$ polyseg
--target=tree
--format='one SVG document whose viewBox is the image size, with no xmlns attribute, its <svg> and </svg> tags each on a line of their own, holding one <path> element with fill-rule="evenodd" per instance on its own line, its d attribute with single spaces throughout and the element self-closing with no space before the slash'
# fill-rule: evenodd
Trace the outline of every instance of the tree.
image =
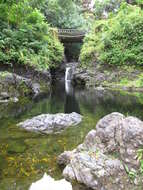
<svg viewBox="0 0 143 190">
<path fill-rule="evenodd" d="M 71 0 L 46 0 L 46 2 L 42 10 L 44 13 L 46 17 L 48 22 L 51 23 L 52 26 L 60 28 L 78 28 L 82 27 L 85 23 L 85 20 L 82 14 L 81 13 L 80 6 L 79 6 Z"/>
</svg>

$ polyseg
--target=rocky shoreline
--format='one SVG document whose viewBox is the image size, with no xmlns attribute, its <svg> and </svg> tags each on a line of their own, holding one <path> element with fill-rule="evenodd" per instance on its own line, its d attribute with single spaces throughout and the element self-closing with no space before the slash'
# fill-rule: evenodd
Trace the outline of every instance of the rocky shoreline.
<svg viewBox="0 0 143 190">
<path fill-rule="evenodd" d="M 16 102 L 22 97 L 31 97 L 35 98 L 37 97 L 49 89 L 50 89 L 51 77 L 49 72 L 41 74 L 41 72 L 36 74 L 29 72 L 25 72 L 27 71 L 22 68 L 19 68 L 20 71 L 16 71 L 15 69 L 15 72 L 9 71 L 8 67 L 5 71 L 5 69 L 1 69 L 0 74 L 0 103 L 15 102 Z M 45 79 L 42 78 L 44 77 Z"/>
<path fill-rule="evenodd" d="M 143 91 L 142 76 L 142 69 L 140 68 L 136 68 L 132 66 L 127 66 L 117 67 L 108 65 L 104 65 L 95 63 L 96 64 L 93 64 L 89 67 L 81 67 L 80 64 L 73 70 L 73 84 L 76 86 L 84 86 L 88 89 L 98 87 L 102 87 L 108 89 L 117 89 L 129 91 L 137 91 L 141 92 Z"/>
</svg>

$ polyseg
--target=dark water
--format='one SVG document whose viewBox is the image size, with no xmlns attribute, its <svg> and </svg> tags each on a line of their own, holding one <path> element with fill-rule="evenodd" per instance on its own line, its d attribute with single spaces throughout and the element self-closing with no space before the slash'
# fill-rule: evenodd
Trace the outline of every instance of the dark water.
<svg viewBox="0 0 143 190">
<path fill-rule="evenodd" d="M 107 114 L 115 111 L 123 113 L 126 115 L 132 115 L 143 119 L 143 95 L 139 93 L 128 93 L 116 91 L 80 90 L 75 90 L 66 86 L 67 94 L 63 85 L 58 84 L 54 86 L 50 93 L 34 100 L 23 99 L 19 103 L 13 104 L 11 103 L 7 105 L 1 104 L 0 107 L 0 190 L 24 190 L 28 189 L 31 183 L 41 178 L 45 171 L 46 173 L 57 179 L 61 179 L 62 170 L 57 166 L 56 161 L 57 156 L 65 150 L 71 150 L 81 143 L 88 132 L 95 127 L 98 120 Z M 17 123 L 23 120 L 42 113 L 55 113 L 64 112 L 69 113 L 73 111 L 78 112 L 84 116 L 83 122 L 78 126 L 69 128 L 60 134 L 52 135 L 43 135 L 25 131 L 16 126 Z M 81 186 L 79 189 L 82 190 Z"/>
</svg>

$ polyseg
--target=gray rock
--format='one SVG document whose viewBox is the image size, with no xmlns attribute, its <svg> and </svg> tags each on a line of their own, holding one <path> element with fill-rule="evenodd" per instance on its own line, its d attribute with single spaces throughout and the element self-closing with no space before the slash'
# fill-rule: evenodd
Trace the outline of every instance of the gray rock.
<svg viewBox="0 0 143 190">
<path fill-rule="evenodd" d="M 110 159 L 105 155 L 101 153 L 91 152 L 80 152 L 82 153 L 78 153 L 74 154 L 73 158 L 71 159 L 70 164 L 67 165 L 63 172 L 64 177 L 67 179 L 71 180 L 75 180 L 75 178 L 78 182 L 83 183 L 88 187 L 92 188 L 93 189 L 99 189 L 103 188 L 107 189 L 108 187 L 112 185 L 112 189 L 116 189 L 117 183 L 113 184 L 113 181 L 116 181 L 117 175 L 120 181 L 123 175 L 127 176 L 126 175 L 126 174 L 123 167 L 121 162 L 117 159 Z"/>
<path fill-rule="evenodd" d="M 43 114 L 32 118 L 18 124 L 18 126 L 19 126 L 25 129 L 30 131 L 41 132 L 47 134 L 61 132 L 59 131 L 63 130 L 68 127 L 78 125 L 82 120 L 82 116 L 79 114 L 72 112 L 74 113 L 66 114 L 61 113 L 55 114 Z"/>
<path fill-rule="evenodd" d="M 4 103 L 13 102 L 18 102 L 19 101 L 17 97 L 10 97 L 10 95 L 6 92 L 1 92 L 0 95 L 0 103 Z"/>
<path fill-rule="evenodd" d="M 134 80 L 139 78 L 138 77 L 141 75 L 142 70 L 133 68 L 131 69 L 124 69 L 121 67 L 110 66 L 106 64 L 102 64 L 95 62 L 96 63 L 91 63 L 89 67 L 88 65 L 85 69 L 82 65 L 78 65 L 74 71 L 73 74 L 73 83 L 78 86 L 83 85 L 88 89 L 91 87 L 95 87 L 102 86 L 105 88 L 109 88 L 113 89 L 113 88 L 125 90 L 130 91 L 143 91 L 143 88 L 132 85 L 134 86 L 128 87 L 125 83 L 124 86 L 119 84 L 122 79 L 123 79 L 127 78 L 132 81 L 134 78 Z"/>
<path fill-rule="evenodd" d="M 94 88 L 99 91 L 104 91 L 106 89 L 101 86 L 98 87 Z"/>
<path fill-rule="evenodd" d="M 41 92 L 40 88 L 40 84 L 38 83 L 33 83 L 31 86 L 32 89 L 35 95 L 39 94 Z"/>
<path fill-rule="evenodd" d="M 139 167 L 139 163 L 136 158 L 137 152 L 137 150 L 141 147 L 143 147 L 143 122 L 137 118 L 133 117 L 126 117 L 122 122 L 118 129 L 117 127 L 116 134 L 116 140 L 118 144 L 119 149 L 121 158 L 130 168 L 134 168 L 135 169 Z"/>
<path fill-rule="evenodd" d="M 17 102 L 20 100 L 16 97 L 15 97 L 11 99 L 13 100 L 12 101 L 16 103 Z"/>
<path fill-rule="evenodd" d="M 66 151 L 62 153 L 58 158 L 58 160 L 57 160 L 59 165 L 66 165 L 70 163 L 71 157 L 73 153 L 70 151 Z"/>
<path fill-rule="evenodd" d="M 10 95 L 6 92 L 1 92 L 0 95 L 0 100 L 9 99 L 10 97 Z"/>
<path fill-rule="evenodd" d="M 10 97 L 12 98 L 4 99 L 0 99 L 0 103 L 5 103 L 14 102 L 15 103 L 19 101 L 20 100 L 16 97 Z"/>
<path fill-rule="evenodd" d="M 138 119 L 134 117 L 126 117 L 122 114 L 116 112 L 106 116 L 99 121 L 96 126 L 96 130 L 93 130 L 89 132 L 84 141 L 83 144 L 79 145 L 75 150 L 71 151 L 67 151 L 60 155 L 58 159 L 58 163 L 66 166 L 63 172 L 64 177 L 69 180 L 76 180 L 81 183 L 85 184 L 86 186 L 96 190 L 102 190 L 100 189 L 111 190 L 124 189 L 127 187 L 132 189 L 136 189 L 140 187 L 135 187 L 136 183 L 131 183 L 125 170 L 125 164 L 127 165 L 130 171 L 136 171 L 136 169 L 139 169 L 139 164 L 136 158 L 137 152 L 138 149 L 143 146 L 143 122 Z"/>
<path fill-rule="evenodd" d="M 40 85 L 39 83 L 36 83 L 32 81 L 32 80 L 18 75 L 14 73 L 6 72 L 0 72 L 0 88 L 5 91 L 0 94 L 0 99 L 7 99 L 12 97 L 16 97 L 20 95 L 25 95 L 32 94 L 36 95 L 41 92 Z"/>
</svg>

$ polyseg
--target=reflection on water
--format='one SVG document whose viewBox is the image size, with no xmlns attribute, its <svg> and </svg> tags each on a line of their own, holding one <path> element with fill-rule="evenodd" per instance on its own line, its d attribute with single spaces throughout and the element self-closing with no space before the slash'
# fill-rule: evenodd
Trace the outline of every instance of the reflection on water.
<svg viewBox="0 0 143 190">
<path fill-rule="evenodd" d="M 66 81 L 65 84 L 65 97 L 64 112 L 66 113 L 70 113 L 75 112 L 80 114 L 80 110 L 78 102 L 76 99 L 75 95 L 75 91 L 71 83 L 71 81 Z"/>
<path fill-rule="evenodd" d="M 133 94 L 128 94 L 124 92 L 103 90 L 105 91 L 92 90 L 88 91 L 84 90 L 76 90 L 72 88 L 71 84 L 66 85 L 56 84 L 52 88 L 50 93 L 38 98 L 34 100 L 30 100 L 24 99 L 20 102 L 15 104 L 10 104 L 0 105 L 0 190 L 26 190 L 32 182 L 41 178 L 44 172 L 57 179 L 61 178 L 62 172 L 56 163 L 56 157 L 65 150 L 70 150 L 74 148 L 83 141 L 84 138 L 87 133 L 96 126 L 96 122 L 102 117 L 114 111 L 117 111 L 129 115 L 137 116 L 143 120 L 143 95 L 138 93 L 134 96 Z M 69 113 L 74 111 L 83 114 L 83 122 L 78 126 L 69 128 L 60 134 L 52 135 L 44 135 L 32 133 L 19 128 L 16 125 L 18 122 L 42 113 L 55 113 L 64 112 Z M 86 190 L 86 188 L 75 186 L 75 190 Z"/>
</svg>

